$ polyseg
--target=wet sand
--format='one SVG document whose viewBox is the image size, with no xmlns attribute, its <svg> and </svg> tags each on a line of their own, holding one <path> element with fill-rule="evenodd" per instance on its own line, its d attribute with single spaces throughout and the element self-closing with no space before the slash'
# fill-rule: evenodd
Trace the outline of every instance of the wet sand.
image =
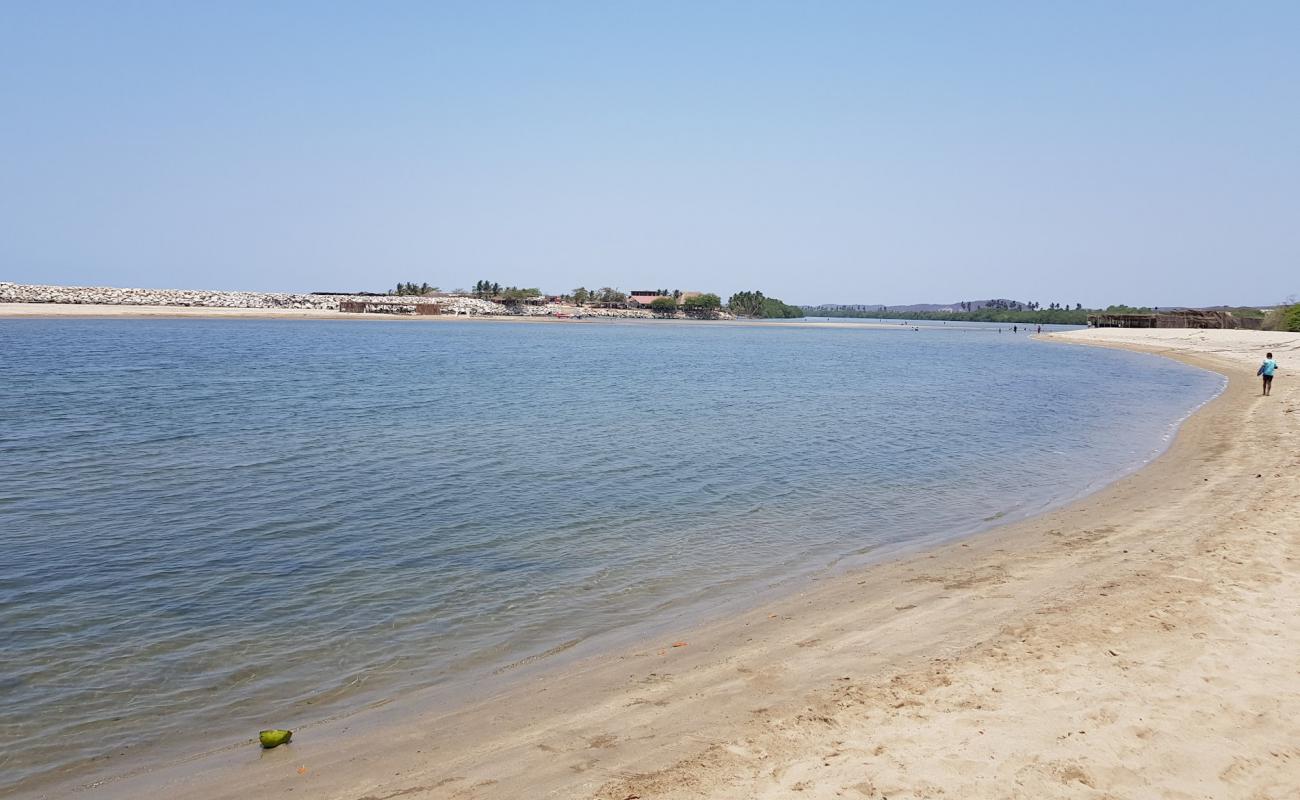
<svg viewBox="0 0 1300 800">
<path fill-rule="evenodd" d="M 1300 478 L 1300 393 L 1288 370 L 1300 361 L 1300 335 L 1226 331 L 1078 331 L 1050 339 L 1156 351 L 1230 376 L 1225 392 L 1189 419 L 1168 451 L 1149 466 L 1063 509 L 944 546 L 819 582 L 806 591 L 729 619 L 529 675 L 462 706 L 431 694 L 301 731 L 291 745 L 263 753 L 252 743 L 99 785 L 83 796 L 298 797 L 379 800 L 383 798 L 932 798 L 1279 798 L 1300 796 Z M 1282 365 L 1271 398 L 1261 398 L 1253 370 L 1268 348 Z"/>
</svg>

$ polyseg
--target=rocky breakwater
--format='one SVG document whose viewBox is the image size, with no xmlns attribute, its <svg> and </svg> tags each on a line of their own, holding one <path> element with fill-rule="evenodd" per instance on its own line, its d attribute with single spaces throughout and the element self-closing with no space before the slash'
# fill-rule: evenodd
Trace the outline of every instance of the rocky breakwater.
<svg viewBox="0 0 1300 800">
<path fill-rule="evenodd" d="M 341 297 L 286 293 L 271 293 L 236 291 L 184 290 L 74 286 L 31 285 L 0 282 L 0 303 L 32 303 L 201 307 L 224 308 L 305 309 L 337 309 Z"/>
</svg>

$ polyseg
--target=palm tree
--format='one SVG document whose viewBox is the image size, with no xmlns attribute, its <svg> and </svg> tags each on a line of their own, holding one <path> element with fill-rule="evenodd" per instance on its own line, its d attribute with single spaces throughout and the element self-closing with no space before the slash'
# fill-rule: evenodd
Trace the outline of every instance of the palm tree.
<svg viewBox="0 0 1300 800">
<path fill-rule="evenodd" d="M 728 307 L 736 314 L 747 316 L 757 316 L 762 313 L 765 297 L 760 291 L 743 291 L 733 294 L 728 301 Z"/>
</svg>

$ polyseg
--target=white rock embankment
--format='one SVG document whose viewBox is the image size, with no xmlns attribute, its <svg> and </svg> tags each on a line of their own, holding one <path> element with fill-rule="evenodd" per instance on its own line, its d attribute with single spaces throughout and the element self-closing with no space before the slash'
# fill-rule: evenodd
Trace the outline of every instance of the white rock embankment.
<svg viewBox="0 0 1300 800">
<path fill-rule="evenodd" d="M 0 302 L 11 303 L 89 304 L 233 308 L 270 308 L 337 309 L 339 301 L 346 298 L 335 296 L 318 296 L 303 294 L 232 291 L 186 290 L 42 285 L 19 284 L 0 282 Z"/>
</svg>

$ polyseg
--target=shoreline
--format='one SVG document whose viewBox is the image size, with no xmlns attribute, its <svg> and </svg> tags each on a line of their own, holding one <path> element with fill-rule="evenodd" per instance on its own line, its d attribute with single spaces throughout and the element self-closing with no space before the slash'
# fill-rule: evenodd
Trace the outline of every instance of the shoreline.
<svg viewBox="0 0 1300 800">
<path fill-rule="evenodd" d="M 106 319 L 125 320 L 152 319 L 298 320 L 317 321 L 374 321 L 416 323 L 476 322 L 504 322 L 574 324 L 675 324 L 721 326 L 755 326 L 793 328 L 867 328 L 893 330 L 911 330 L 910 326 L 876 323 L 842 323 L 790 320 L 658 318 L 624 317 L 593 315 L 580 318 L 568 318 L 540 315 L 463 314 L 419 315 L 373 313 L 346 313 L 333 310 L 278 308 L 233 308 L 201 306 L 123 305 L 40 303 L 0 303 L 0 320 Z"/>
<path fill-rule="evenodd" d="M 576 324 L 675 324 L 803 329 L 869 329 L 911 332 L 956 331 L 992 332 L 979 326 L 993 323 L 958 323 L 948 326 L 912 321 L 875 322 L 863 321 L 818 321 L 807 319 L 716 319 L 618 317 L 594 315 L 582 318 L 564 318 L 540 315 L 463 314 L 417 315 L 371 313 L 346 313 L 333 310 L 280 308 L 249 308 L 202 306 L 128 305 L 78 303 L 24 303 L 0 302 L 0 320 L 22 319 L 33 320 L 69 319 L 217 319 L 240 320 L 379 321 L 416 323 L 427 322 L 506 322 Z"/>
<path fill-rule="evenodd" d="M 873 747 L 849 755 L 850 732 L 868 714 L 872 730 L 896 725 L 913 747 L 937 746 L 941 752 L 951 736 L 926 742 L 907 736 L 908 726 L 952 718 L 952 707 L 914 720 L 940 694 L 954 694 L 955 675 L 989 650 L 1016 648 L 1015 636 L 1006 632 L 1046 613 L 1062 628 L 1095 627 L 1092 620 L 1073 618 L 1113 602 L 1097 598 L 1093 585 L 1114 583 L 1100 598 L 1152 591 L 1148 558 L 1123 558 L 1170 510 L 1148 506 L 1162 492 L 1193 492 L 1203 502 L 1222 505 L 1215 494 L 1231 476 L 1201 476 L 1205 455 L 1232 445 L 1219 439 L 1226 424 L 1232 430 L 1253 383 L 1239 375 L 1240 368 L 1201 356 L 1184 356 L 1178 360 L 1232 374 L 1224 392 L 1187 419 L 1166 451 L 1144 467 L 1065 507 L 820 581 L 822 585 L 682 634 L 688 644 L 677 649 L 669 639 L 577 661 L 565 673 L 521 676 L 516 686 L 448 714 L 408 713 L 401 720 L 365 711 L 342 720 L 342 730 L 297 739 L 292 747 L 260 754 L 253 747 L 233 748 L 97 786 L 93 796 L 126 797 L 177 790 L 203 799 L 298 790 L 314 797 L 644 797 L 785 796 L 790 790 L 830 797 L 828 775 L 837 775 L 836 790 L 858 787 L 856 797 L 904 794 L 937 755 L 900 760 L 894 741 L 865 733 Z M 1091 784 L 1076 780 L 1040 784 L 1025 797 L 1082 790 Z M 1007 691 L 989 687 L 959 711 L 980 712 Z M 971 777 L 963 796 L 1009 796 Z M 1128 643 L 1090 655 L 1111 670 Z M 1187 574 L 1162 582 L 1186 593 L 1199 589 Z M 953 775 L 930 774 L 928 785 L 954 789 Z M 846 784 L 858 772 L 878 777 Z M 1162 541 L 1172 551 L 1187 544 Z"/>
</svg>

